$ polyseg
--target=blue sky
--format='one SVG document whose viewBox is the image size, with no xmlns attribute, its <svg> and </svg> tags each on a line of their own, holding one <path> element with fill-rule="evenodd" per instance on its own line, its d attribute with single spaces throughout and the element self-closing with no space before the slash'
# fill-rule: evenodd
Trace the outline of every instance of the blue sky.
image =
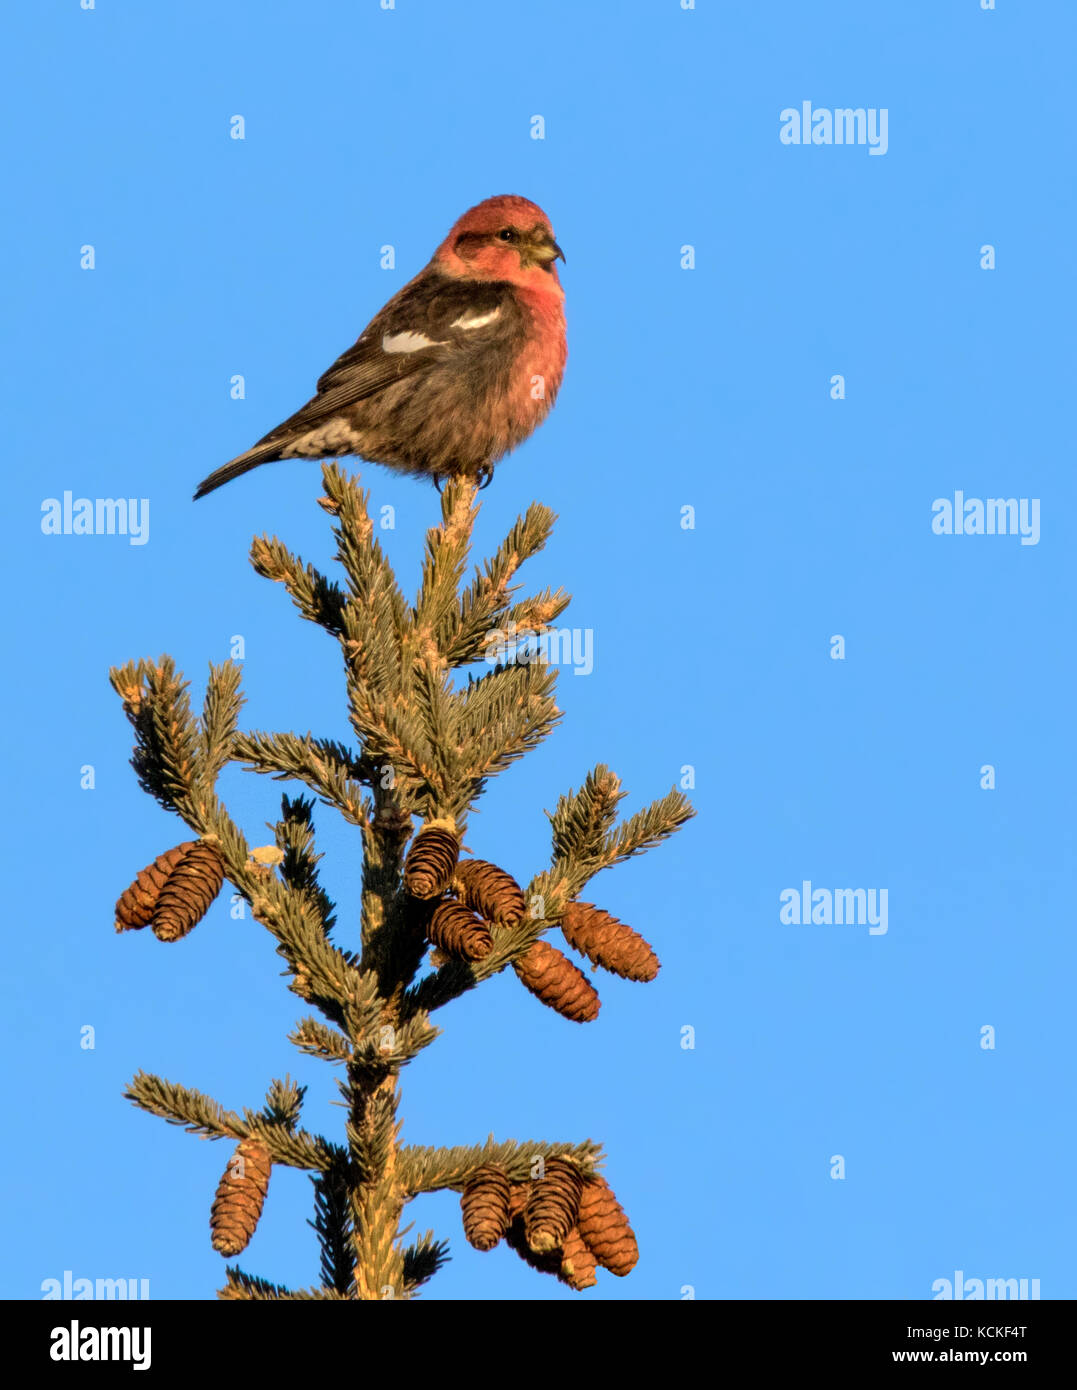
<svg viewBox="0 0 1077 1390">
<path fill-rule="evenodd" d="M 290 413 L 466 207 L 491 193 L 520 192 L 545 207 L 564 248 L 570 360 L 556 411 L 484 492 L 475 559 L 485 556 L 533 497 L 561 515 L 553 540 L 521 577 L 575 594 L 566 622 L 594 630 L 594 672 L 559 680 L 564 723 L 545 745 L 492 784 L 468 843 L 524 880 L 547 862 L 547 808 L 599 760 L 619 771 L 636 810 L 693 767 L 698 818 L 669 844 L 594 881 L 591 896 L 654 943 L 664 967 L 651 986 L 601 979 L 601 1020 L 577 1028 L 501 977 L 440 1013 L 444 1036 L 404 1074 L 404 1142 L 461 1144 L 497 1137 L 597 1139 L 642 1247 L 636 1272 L 576 1296 L 501 1249 L 482 1256 L 464 1243 L 454 1196 L 422 1197 L 409 1214 L 452 1242 L 454 1259 L 423 1294 L 430 1299 L 928 1298 L 940 1277 L 1038 1277 L 1044 1298 L 1074 1297 L 1072 1057 L 1074 823 L 1073 650 L 1064 619 L 1073 585 L 1073 183 L 1067 157 L 1077 11 L 1060 0 L 845 2 L 714 0 L 508 6 L 493 0 L 312 0 L 308 3 L 56 4 L 9 8 L 3 24 L 19 53 L 4 94 L 13 213 L 3 231 L 12 332 L 5 347 L 9 673 L 4 686 L 8 809 L 6 1249 L 0 1295 L 33 1298 L 50 1276 L 149 1278 L 152 1297 L 210 1298 L 225 1264 L 209 1247 L 208 1207 L 228 1153 L 132 1109 L 120 1093 L 139 1067 L 207 1091 L 229 1107 L 258 1106 L 271 1079 L 289 1072 L 309 1085 L 305 1124 L 341 1136 L 331 1069 L 297 1054 L 284 1037 L 299 1015 L 266 932 L 229 918 L 225 897 L 180 946 L 112 933 L 113 901 L 139 868 L 187 832 L 136 788 L 127 725 L 106 680 L 108 665 L 167 650 L 196 685 L 242 634 L 247 726 L 348 734 L 335 646 L 247 565 L 249 537 L 265 529 L 324 567 L 331 552 L 315 464 L 273 464 L 193 506 L 195 483 Z M 307 1178 L 278 1170 L 244 1269 L 297 1286 L 317 1278 Z M 888 930 L 779 922 L 780 893 L 803 882 L 888 891 Z M 374 504 L 397 509 L 386 546 L 408 591 L 438 502 L 428 485 L 364 465 Z M 43 535 L 41 505 L 63 495 L 149 498 L 150 538 Z M 888 110 L 888 150 L 781 143 L 780 112 L 802 104 Z M 1041 537 L 934 535 L 931 504 L 955 494 L 1041 500 Z M 316 820 L 344 945 L 355 927 L 359 865 L 356 835 L 323 809 Z M 222 791 L 254 844 L 279 808 L 277 785 L 233 770 Z"/>
</svg>

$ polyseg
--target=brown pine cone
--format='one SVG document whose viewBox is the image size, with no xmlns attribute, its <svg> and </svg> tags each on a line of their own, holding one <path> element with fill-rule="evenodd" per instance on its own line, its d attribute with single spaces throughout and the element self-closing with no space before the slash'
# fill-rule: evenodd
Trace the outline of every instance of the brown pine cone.
<svg viewBox="0 0 1077 1390">
<path fill-rule="evenodd" d="M 588 903 L 571 902 L 566 909 L 561 922 L 561 930 L 568 944 L 586 956 L 594 963 L 624 978 L 636 981 L 649 981 L 655 978 L 660 967 L 659 960 L 647 941 L 635 931 L 608 913 Z"/>
<path fill-rule="evenodd" d="M 578 1290 L 592 1286 L 597 1282 L 594 1257 L 574 1226 L 569 1232 L 562 1247 L 546 1252 L 538 1252 L 531 1249 L 527 1240 L 524 1213 L 533 1195 L 536 1183 L 530 1181 L 512 1186 L 509 1199 L 509 1211 L 511 1222 L 506 1237 L 507 1244 L 533 1268 L 541 1272 L 555 1274 L 560 1281 Z"/>
<path fill-rule="evenodd" d="M 159 855 L 152 863 L 142 870 L 117 902 L 115 910 L 117 931 L 145 928 L 153 918 L 160 894 L 171 873 L 197 842 L 189 840 Z"/>
<path fill-rule="evenodd" d="M 486 956 L 493 947 L 493 940 L 487 923 L 478 917 L 462 904 L 454 901 L 445 901 L 438 905 L 427 926 L 427 937 L 430 942 L 450 955 L 467 960 L 479 960 Z"/>
<path fill-rule="evenodd" d="M 576 1165 L 565 1159 L 553 1158 L 545 1162 L 544 1177 L 534 1180 L 530 1199 L 524 1213 L 525 1234 L 530 1248 L 538 1253 L 547 1253 L 561 1247 L 576 1221 L 584 1180 Z"/>
<path fill-rule="evenodd" d="M 593 1176 L 585 1182 L 580 1200 L 577 1227 L 580 1236 L 599 1264 L 617 1276 L 627 1275 L 636 1264 L 639 1254 L 635 1236 L 624 1212 L 610 1187 L 601 1176 Z"/>
<path fill-rule="evenodd" d="M 440 896 L 451 881 L 459 853 L 459 842 L 455 832 L 442 825 L 433 824 L 423 827 L 417 834 L 406 857 L 404 868 L 404 887 L 413 896 L 423 900 Z"/>
<path fill-rule="evenodd" d="M 513 967 L 524 985 L 543 1002 L 571 1020 L 579 1022 L 592 1021 L 599 1015 L 600 1001 L 597 992 L 578 968 L 559 951 L 542 940 L 537 940 L 524 956 L 513 962 Z"/>
<path fill-rule="evenodd" d="M 224 864 L 217 850 L 204 842 L 195 842 L 173 870 L 159 895 L 152 922 L 153 930 L 159 940 L 173 942 L 186 935 L 204 916 L 219 892 L 224 881 Z"/>
<path fill-rule="evenodd" d="M 564 1241 L 561 1252 L 561 1266 L 558 1277 L 564 1283 L 577 1290 L 594 1286 L 597 1282 L 595 1258 L 579 1234 L 578 1229 L 574 1226 Z"/>
<path fill-rule="evenodd" d="M 523 891 L 509 873 L 486 861 L 471 859 L 459 861 L 454 874 L 460 889 L 460 899 L 485 919 L 503 927 L 513 927 L 525 916 L 526 906 Z"/>
<path fill-rule="evenodd" d="M 560 1273 L 562 1259 L 560 1251 L 538 1252 L 532 1250 L 527 1241 L 523 1216 L 517 1216 L 512 1221 L 506 1234 L 506 1243 L 531 1267 L 540 1272 L 557 1275 Z"/>
<path fill-rule="evenodd" d="M 219 1183 L 211 1213 L 212 1247 L 227 1258 L 233 1256 L 245 1249 L 253 1235 L 262 1211 L 270 1176 L 272 1164 L 268 1149 L 260 1140 L 248 1137 L 240 1142 Z"/>
<path fill-rule="evenodd" d="M 510 1224 L 510 1180 L 504 1170 L 493 1164 L 487 1164 L 476 1170 L 467 1183 L 461 1196 L 462 1219 L 466 1238 L 471 1245 L 481 1251 L 487 1251 L 495 1247 L 507 1232 Z"/>
</svg>

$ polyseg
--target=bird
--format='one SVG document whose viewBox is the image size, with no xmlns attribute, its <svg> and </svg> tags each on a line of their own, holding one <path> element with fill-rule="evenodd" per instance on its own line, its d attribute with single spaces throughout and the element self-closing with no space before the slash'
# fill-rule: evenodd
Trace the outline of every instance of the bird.
<svg viewBox="0 0 1077 1390">
<path fill-rule="evenodd" d="M 482 487 L 490 481 L 495 463 L 529 436 L 548 415 L 560 388 L 567 356 L 563 292 L 555 262 L 566 258 L 541 207 L 519 195 L 498 195 L 478 203 L 457 220 L 426 266 L 384 305 L 355 342 L 320 376 L 314 397 L 255 444 L 203 479 L 194 495 L 197 500 L 263 463 L 290 458 L 324 459 L 353 455 L 407 474 L 429 476 L 439 488 L 448 478 L 472 478 Z"/>
</svg>

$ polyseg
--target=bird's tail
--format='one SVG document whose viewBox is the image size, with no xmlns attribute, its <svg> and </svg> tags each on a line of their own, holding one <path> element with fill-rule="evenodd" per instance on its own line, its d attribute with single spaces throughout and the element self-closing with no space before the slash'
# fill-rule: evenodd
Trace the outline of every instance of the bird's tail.
<svg viewBox="0 0 1077 1390">
<path fill-rule="evenodd" d="M 242 475 L 263 463 L 275 460 L 280 457 L 280 442 L 262 442 L 236 457 L 212 473 L 199 484 L 193 498 L 198 500 L 221 486 Z"/>
</svg>

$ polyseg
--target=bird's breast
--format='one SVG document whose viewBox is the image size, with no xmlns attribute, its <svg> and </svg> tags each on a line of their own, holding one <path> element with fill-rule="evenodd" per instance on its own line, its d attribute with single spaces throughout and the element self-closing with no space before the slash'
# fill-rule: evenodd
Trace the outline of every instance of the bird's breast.
<svg viewBox="0 0 1077 1390">
<path fill-rule="evenodd" d="M 512 403 L 533 428 L 551 408 L 561 383 L 567 355 L 564 313 L 561 298 L 524 292 L 520 292 L 520 300 L 525 313 L 527 328 L 517 361 Z"/>
</svg>

